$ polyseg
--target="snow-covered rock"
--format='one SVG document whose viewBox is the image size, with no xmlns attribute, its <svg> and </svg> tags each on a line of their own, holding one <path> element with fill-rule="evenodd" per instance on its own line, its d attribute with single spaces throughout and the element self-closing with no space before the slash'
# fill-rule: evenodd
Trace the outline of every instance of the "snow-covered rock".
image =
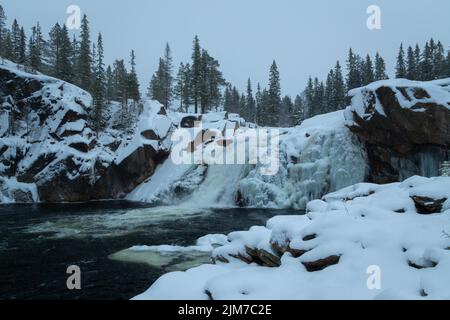
<svg viewBox="0 0 450 320">
<path fill-rule="evenodd" d="M 441 163 L 449 158 L 448 149 L 450 145 L 450 78 L 426 82 L 412 81 L 401 79 L 377 81 L 365 87 L 352 90 L 349 94 L 352 98 L 351 106 L 346 109 L 347 126 L 365 141 L 368 153 L 370 168 L 369 181 L 380 183 L 400 181 L 417 174 L 430 177 L 439 175 Z"/>
<path fill-rule="evenodd" d="M 172 124 L 172 120 L 162 113 L 159 103 L 147 102 L 141 106 L 142 110 L 137 120 L 131 123 L 126 133 L 121 130 L 114 129 L 114 124 L 120 115 L 121 106 L 114 102 L 109 105 L 105 113 L 107 128 L 98 135 L 92 130 L 90 118 L 92 98 L 90 94 L 69 83 L 40 74 L 33 74 L 25 72 L 22 67 L 5 60 L 0 66 L 0 177 L 2 177 L 2 197 L 0 202 L 31 202 L 39 200 L 45 202 L 68 202 L 119 198 L 133 190 L 136 186 L 153 174 L 155 167 L 166 158 L 169 147 L 164 143 Z M 17 190 L 31 190 L 26 197 Z M 146 134 L 151 131 L 155 133 L 155 137 L 151 137 Z"/>
<path fill-rule="evenodd" d="M 429 215 L 419 215 L 412 197 L 419 194 L 433 198 L 450 198 L 450 178 L 424 178 L 415 176 L 403 182 L 385 185 L 359 184 L 342 189 L 308 205 L 310 211 L 304 216 L 282 216 L 271 219 L 265 227 L 253 227 L 248 231 L 230 233 L 224 245 L 214 250 L 215 265 L 204 265 L 184 272 L 170 273 L 162 277 L 146 292 L 135 299 L 215 299 L 219 300 L 258 299 L 450 299 L 450 206 L 444 207 L 440 212 Z M 262 251 L 279 258 L 279 266 L 258 257 Z"/>
</svg>

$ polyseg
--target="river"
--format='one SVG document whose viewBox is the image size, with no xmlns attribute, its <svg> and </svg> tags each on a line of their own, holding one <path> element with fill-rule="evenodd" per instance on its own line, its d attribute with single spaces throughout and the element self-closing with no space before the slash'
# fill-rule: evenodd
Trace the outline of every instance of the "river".
<svg viewBox="0 0 450 320">
<path fill-rule="evenodd" d="M 225 209 L 190 209 L 174 207 L 166 207 L 152 208 L 145 204 L 121 201 L 109 201 L 77 204 L 39 205 L 0 205 L 0 299 L 79 299 L 124 300 L 129 299 L 143 292 L 162 275 L 170 271 L 179 270 L 208 261 L 205 256 L 195 259 L 191 257 L 172 259 L 166 263 L 147 261 L 141 262 L 112 259 L 111 256 L 118 252 L 136 245 L 158 245 L 167 244 L 185 246 L 194 245 L 197 238 L 209 234 L 225 234 L 238 230 L 245 230 L 254 225 L 264 225 L 268 219 L 276 215 L 298 214 L 298 211 L 231 208 Z M 69 265 L 78 265 L 81 270 L 81 290 L 68 290 L 66 284 L 68 276 L 66 272 Z"/>
</svg>

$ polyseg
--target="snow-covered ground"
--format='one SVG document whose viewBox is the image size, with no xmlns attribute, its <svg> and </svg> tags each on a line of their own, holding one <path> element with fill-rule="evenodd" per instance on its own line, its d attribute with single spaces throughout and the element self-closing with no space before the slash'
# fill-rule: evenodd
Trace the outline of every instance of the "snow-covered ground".
<svg viewBox="0 0 450 320">
<path fill-rule="evenodd" d="M 309 202 L 306 216 L 279 216 L 270 220 L 265 227 L 254 226 L 248 231 L 230 233 L 226 244 L 214 250 L 212 255 L 216 264 L 203 265 L 184 272 L 175 272 L 164 275 L 146 292 L 134 299 L 153 299 L 325 299 L 450 299 L 450 177 L 424 178 L 416 176 L 403 182 L 384 185 L 360 183 L 327 195 L 323 199 Z M 425 204 L 435 211 L 431 214 L 420 214 L 414 199 L 426 199 Z"/>
</svg>

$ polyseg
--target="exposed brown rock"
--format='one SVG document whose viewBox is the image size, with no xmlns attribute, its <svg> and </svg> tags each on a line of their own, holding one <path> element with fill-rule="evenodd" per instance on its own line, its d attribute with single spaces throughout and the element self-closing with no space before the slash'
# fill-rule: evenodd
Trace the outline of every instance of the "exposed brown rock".
<svg viewBox="0 0 450 320">
<path fill-rule="evenodd" d="M 358 135 L 366 144 L 370 170 L 368 181 L 376 183 L 385 183 L 396 182 L 407 177 L 401 176 L 401 167 L 408 163 L 410 174 L 421 174 L 420 169 L 421 158 L 415 156 L 432 148 L 445 151 L 450 147 L 450 111 L 447 106 L 425 100 L 433 98 L 427 90 L 419 86 L 415 87 L 401 87 L 397 88 L 405 100 L 423 99 L 410 108 L 403 108 L 392 88 L 382 86 L 375 90 L 362 89 L 366 97 L 365 116 L 361 117 L 356 112 L 352 112 L 352 119 L 355 124 L 349 126 L 350 130 Z M 375 108 L 377 99 L 383 109 L 384 115 L 379 113 Z"/>
<path fill-rule="evenodd" d="M 326 268 L 339 263 L 341 256 L 339 255 L 333 255 L 326 258 L 317 260 L 318 261 L 306 262 L 302 262 L 303 266 L 304 265 L 308 272 L 315 272 L 320 271 Z"/>
<path fill-rule="evenodd" d="M 440 199 L 436 200 L 431 198 L 426 197 L 414 196 L 412 198 L 415 204 L 418 213 L 425 214 L 441 213 L 443 206 L 447 199 Z"/>
</svg>

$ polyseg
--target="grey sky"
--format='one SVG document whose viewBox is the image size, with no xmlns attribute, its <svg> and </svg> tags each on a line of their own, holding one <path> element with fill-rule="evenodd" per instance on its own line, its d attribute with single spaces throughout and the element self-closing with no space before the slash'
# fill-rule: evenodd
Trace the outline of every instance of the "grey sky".
<svg viewBox="0 0 450 320">
<path fill-rule="evenodd" d="M 441 40 L 446 46 L 450 45 L 450 0 L 420 0 L 316 0 L 312 1 L 292 0 L 90 0 L 1 0 L 9 19 L 16 18 L 28 31 L 36 21 L 40 21 L 46 34 L 55 22 L 65 22 L 67 5 L 77 4 L 90 19 L 92 35 L 102 31 L 104 38 L 107 63 L 111 63 L 114 58 L 127 58 L 132 47 L 136 51 L 141 90 L 145 91 L 149 80 L 156 67 L 166 42 L 171 44 L 176 65 L 190 58 L 193 37 L 198 33 L 202 46 L 220 61 L 225 78 L 243 90 L 249 76 L 255 83 L 259 81 L 264 87 L 267 83 L 269 66 L 276 59 L 281 73 L 283 93 L 293 95 L 303 91 L 308 75 L 316 75 L 323 78 L 338 58 L 344 63 L 350 45 L 360 54 L 374 54 L 378 50 L 387 61 L 389 74 L 393 71 L 396 52 L 401 41 L 408 45 L 418 42 L 422 44 L 431 37 Z M 372 4 L 380 5 L 382 12 L 382 30 L 369 31 L 366 26 L 366 8 Z"/>
</svg>

